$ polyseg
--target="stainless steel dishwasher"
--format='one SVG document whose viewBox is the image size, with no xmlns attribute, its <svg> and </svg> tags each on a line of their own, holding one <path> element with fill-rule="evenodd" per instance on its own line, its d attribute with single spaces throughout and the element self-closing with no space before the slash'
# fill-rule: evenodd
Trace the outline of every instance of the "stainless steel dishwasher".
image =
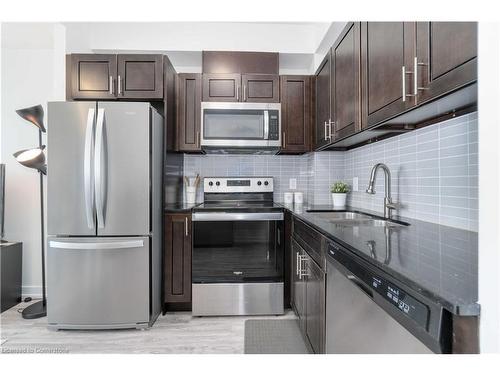
<svg viewBox="0 0 500 375">
<path fill-rule="evenodd" d="M 445 329 L 449 321 L 441 307 L 425 298 L 419 297 L 405 289 L 392 278 L 336 243 L 328 242 L 327 247 L 328 259 L 327 266 L 326 349 L 327 353 L 395 353 L 449 353 L 449 338 L 444 336 L 449 330 Z"/>
</svg>

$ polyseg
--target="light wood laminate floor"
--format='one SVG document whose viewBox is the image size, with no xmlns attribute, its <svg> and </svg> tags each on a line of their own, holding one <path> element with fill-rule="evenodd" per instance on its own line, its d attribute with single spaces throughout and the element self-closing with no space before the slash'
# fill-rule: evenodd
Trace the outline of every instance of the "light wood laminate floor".
<svg viewBox="0 0 500 375">
<path fill-rule="evenodd" d="M 249 319 L 296 319 L 294 313 L 289 310 L 282 316 L 208 317 L 192 317 L 190 312 L 179 312 L 160 315 L 153 327 L 147 330 L 65 331 L 52 331 L 47 329 L 47 319 L 43 318 L 32 320 L 25 320 L 16 310 L 27 305 L 23 303 L 0 314 L 0 325 L 1 353 L 13 352 L 90 353 L 141 353 L 200 354 L 207 353 L 218 354 L 243 353 L 244 347 L 244 322 Z"/>
</svg>

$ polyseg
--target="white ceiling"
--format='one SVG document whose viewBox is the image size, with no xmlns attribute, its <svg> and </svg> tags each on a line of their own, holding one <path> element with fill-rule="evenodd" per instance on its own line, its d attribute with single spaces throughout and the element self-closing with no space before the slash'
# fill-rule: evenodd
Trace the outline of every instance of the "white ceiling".
<svg viewBox="0 0 500 375">
<path fill-rule="evenodd" d="M 194 72 L 201 71 L 201 50 L 227 50 L 276 52 L 280 53 L 280 72 L 284 74 L 307 74 L 312 73 L 344 26 L 345 22 L 169 22 L 79 22 L 75 23 L 63 23 L 65 30 L 66 53 L 106 52 L 167 53 L 178 72 Z M 2 28 L 2 48 L 52 48 L 54 36 L 54 25 L 62 26 L 60 23 L 3 23 Z"/>
</svg>

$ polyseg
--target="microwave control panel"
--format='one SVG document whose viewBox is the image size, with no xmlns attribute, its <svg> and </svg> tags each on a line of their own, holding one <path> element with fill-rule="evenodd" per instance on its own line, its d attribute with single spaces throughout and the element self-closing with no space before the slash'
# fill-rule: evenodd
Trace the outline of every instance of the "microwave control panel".
<svg viewBox="0 0 500 375">
<path fill-rule="evenodd" d="M 271 140 L 279 140 L 279 131 L 280 133 L 279 124 L 279 111 L 275 110 L 269 110 L 269 135 L 268 139 Z"/>
</svg>

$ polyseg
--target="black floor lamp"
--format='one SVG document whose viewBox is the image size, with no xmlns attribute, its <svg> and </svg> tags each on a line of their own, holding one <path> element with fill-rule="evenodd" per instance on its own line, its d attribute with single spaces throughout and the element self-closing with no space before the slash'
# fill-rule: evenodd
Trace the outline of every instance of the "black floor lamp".
<svg viewBox="0 0 500 375">
<path fill-rule="evenodd" d="M 44 113 L 42 105 L 38 105 L 32 107 L 16 110 L 16 112 L 19 116 L 37 126 L 39 131 L 39 147 L 30 149 L 21 150 L 13 154 L 17 161 L 24 166 L 35 169 L 39 172 L 40 193 L 41 215 L 41 246 L 42 268 L 42 301 L 34 303 L 29 306 L 22 311 L 23 318 L 28 319 L 34 319 L 46 316 L 46 299 L 45 276 L 45 251 L 44 228 L 43 177 L 47 172 L 44 150 L 46 145 L 42 145 L 42 133 L 46 132 L 43 122 Z"/>
</svg>

